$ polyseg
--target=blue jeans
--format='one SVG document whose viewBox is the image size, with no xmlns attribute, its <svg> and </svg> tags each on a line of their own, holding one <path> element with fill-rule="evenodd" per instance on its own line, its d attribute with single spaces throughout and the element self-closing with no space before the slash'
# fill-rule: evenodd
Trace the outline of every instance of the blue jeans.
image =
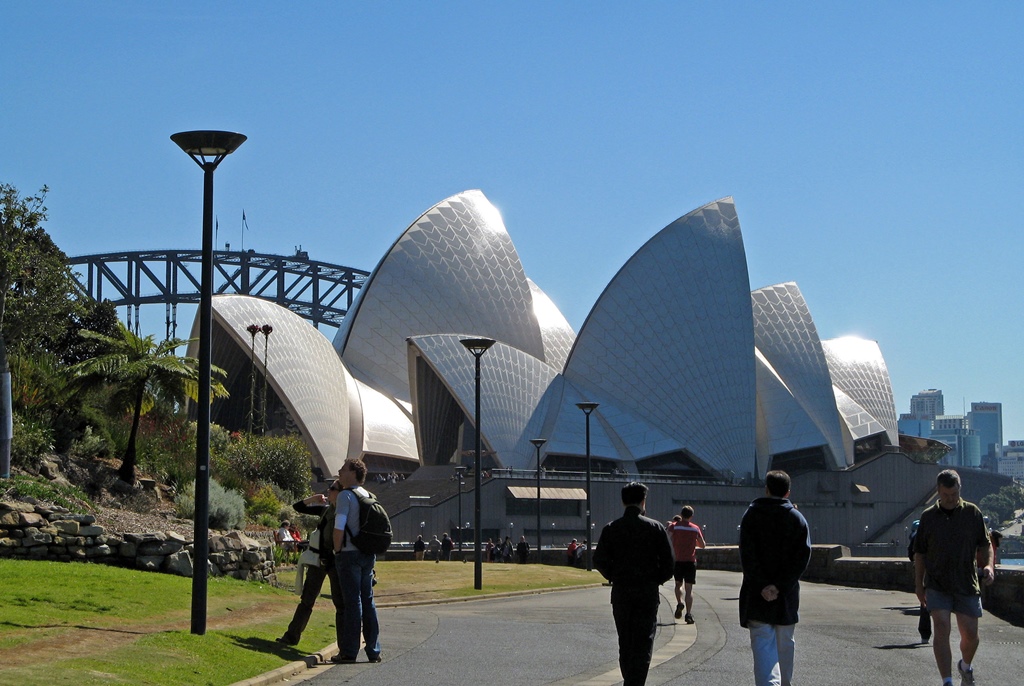
<svg viewBox="0 0 1024 686">
<path fill-rule="evenodd" d="M 794 635 L 795 625 L 772 625 L 750 619 L 748 626 L 753 657 L 755 682 L 755 686 L 791 686 L 794 665 L 795 642 Z"/>
<path fill-rule="evenodd" d="M 379 640 L 379 625 L 373 597 L 373 577 L 375 556 L 357 551 L 343 551 L 334 555 L 344 602 L 344 617 L 339 651 L 342 656 L 355 657 L 359 650 L 359 637 L 361 628 L 367 654 L 370 659 L 377 657 L 381 651 Z"/>
</svg>

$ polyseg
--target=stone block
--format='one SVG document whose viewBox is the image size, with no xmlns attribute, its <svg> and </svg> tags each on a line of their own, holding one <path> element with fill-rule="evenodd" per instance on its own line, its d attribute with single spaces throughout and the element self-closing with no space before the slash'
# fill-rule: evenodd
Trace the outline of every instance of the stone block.
<svg viewBox="0 0 1024 686">
<path fill-rule="evenodd" d="M 87 558 L 86 548 L 83 546 L 68 546 L 67 551 L 68 555 L 73 559 L 83 560 Z"/>
<path fill-rule="evenodd" d="M 44 545 L 41 545 L 27 548 L 28 556 L 33 559 L 45 559 L 48 554 L 48 547 Z"/>
<path fill-rule="evenodd" d="M 0 503 L 0 512 L 8 511 L 21 512 L 35 512 L 35 505 L 27 502 L 5 501 Z"/>
<path fill-rule="evenodd" d="M 169 573 L 187 577 L 191 577 L 193 573 L 193 567 L 192 560 L 188 553 L 182 550 L 167 556 L 164 570 Z"/>
<path fill-rule="evenodd" d="M 182 544 L 175 541 L 158 542 L 146 543 L 139 546 L 139 555 L 158 555 L 165 556 L 179 551 L 183 548 Z"/>
<path fill-rule="evenodd" d="M 47 525 L 47 521 L 45 517 L 35 512 L 19 512 L 19 525 L 25 527 L 39 527 Z"/>
<path fill-rule="evenodd" d="M 11 538 L 0 538 L 0 549 L 7 548 L 13 548 L 18 547 L 22 544 L 19 539 Z"/>
<path fill-rule="evenodd" d="M 138 556 L 136 559 L 136 568 L 148 571 L 160 571 L 165 559 L 163 556 Z"/>
<path fill-rule="evenodd" d="M 93 524 L 96 520 L 95 516 L 90 514 L 78 514 L 62 512 L 50 515 L 49 519 L 52 521 L 73 521 L 83 525 Z"/>
<path fill-rule="evenodd" d="M 20 522 L 20 517 L 21 513 L 17 511 L 8 510 L 0 514 L 0 526 L 9 527 L 19 526 Z"/>
<path fill-rule="evenodd" d="M 106 557 L 111 555 L 113 551 L 106 545 L 99 545 L 99 546 L 86 547 L 86 558 Z"/>
<path fill-rule="evenodd" d="M 74 521 L 61 520 L 52 522 L 52 527 L 60 533 L 75 536 L 79 534 L 80 524 Z"/>
<path fill-rule="evenodd" d="M 80 535 L 89 537 L 93 537 L 101 535 L 105 533 L 103 526 L 87 525 L 80 528 Z"/>
<path fill-rule="evenodd" d="M 137 553 L 137 548 L 136 544 L 128 541 L 124 541 L 118 547 L 118 553 L 120 557 L 129 558 L 135 558 Z"/>
<path fill-rule="evenodd" d="M 22 542 L 22 547 L 31 548 L 48 545 L 53 542 L 53 537 L 49 534 L 39 532 L 30 535 L 26 535 Z"/>
</svg>

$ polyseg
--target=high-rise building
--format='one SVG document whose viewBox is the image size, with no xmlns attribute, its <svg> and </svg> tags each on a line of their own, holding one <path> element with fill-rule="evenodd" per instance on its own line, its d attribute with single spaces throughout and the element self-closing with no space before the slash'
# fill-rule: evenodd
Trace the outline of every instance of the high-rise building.
<svg viewBox="0 0 1024 686">
<path fill-rule="evenodd" d="M 931 438 L 942 442 L 950 446 L 953 450 L 943 458 L 942 464 L 954 467 L 981 467 L 981 441 L 977 431 L 969 428 L 967 418 L 962 415 L 938 415 L 932 422 Z"/>
<path fill-rule="evenodd" d="M 1024 440 L 1011 440 L 1001 452 L 1002 453 L 998 460 L 998 470 L 1000 474 L 1006 475 L 1019 480 L 1024 480 Z"/>
<path fill-rule="evenodd" d="M 1001 403 L 987 402 L 972 402 L 970 412 L 968 416 L 968 426 L 979 434 L 982 460 L 995 470 L 1003 441 Z"/>
<path fill-rule="evenodd" d="M 938 416 L 945 414 L 944 409 L 944 403 L 942 391 L 937 389 L 920 390 L 920 392 L 911 397 L 910 411 L 911 417 L 908 418 L 931 420 Z"/>
</svg>

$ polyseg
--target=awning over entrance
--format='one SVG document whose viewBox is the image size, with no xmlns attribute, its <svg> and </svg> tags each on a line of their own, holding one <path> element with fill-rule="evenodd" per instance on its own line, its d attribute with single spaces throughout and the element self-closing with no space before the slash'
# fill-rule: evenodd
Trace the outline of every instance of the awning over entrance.
<svg viewBox="0 0 1024 686">
<path fill-rule="evenodd" d="M 569 488 L 541 487 L 541 500 L 561 500 L 586 501 L 586 493 L 585 489 L 579 488 Z M 508 486 L 509 495 L 516 499 L 533 500 L 537 500 L 537 492 L 536 487 L 516 486 Z"/>
</svg>

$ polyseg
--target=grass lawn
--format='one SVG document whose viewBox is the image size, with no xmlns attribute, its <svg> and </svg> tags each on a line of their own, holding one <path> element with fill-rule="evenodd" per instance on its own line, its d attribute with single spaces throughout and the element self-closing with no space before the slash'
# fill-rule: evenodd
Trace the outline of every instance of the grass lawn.
<svg viewBox="0 0 1024 686">
<path fill-rule="evenodd" d="M 292 648 L 275 643 L 289 622 L 298 598 L 288 590 L 225 578 L 209 579 L 206 636 L 191 635 L 191 579 L 91 564 L 2 559 L 0 569 L 0 685 L 31 686 L 35 684 L 205 684 L 223 686 L 279 667 L 336 641 L 330 597 L 322 596 L 298 647 Z M 564 566 L 484 564 L 482 592 L 473 590 L 473 563 L 379 562 L 376 593 L 378 605 L 570 586 L 601 581 L 598 574 Z M 292 572 L 284 572 L 282 582 L 292 582 Z"/>
</svg>

